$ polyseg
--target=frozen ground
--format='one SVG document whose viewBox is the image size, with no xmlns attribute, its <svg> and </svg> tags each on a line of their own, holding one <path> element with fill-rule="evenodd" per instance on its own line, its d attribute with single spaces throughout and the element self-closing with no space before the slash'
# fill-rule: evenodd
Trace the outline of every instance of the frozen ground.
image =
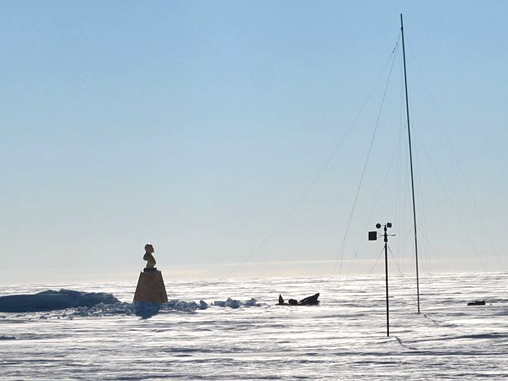
<svg viewBox="0 0 508 381">
<path fill-rule="evenodd" d="M 422 278 L 422 314 L 417 315 L 413 276 L 391 277 L 391 336 L 386 338 L 384 288 L 384 279 L 380 276 L 365 277 L 175 282 L 168 282 L 166 286 L 171 302 L 149 318 L 138 317 L 131 302 L 136 280 L 131 284 L 57 284 L 0 287 L 0 295 L 22 294 L 62 288 L 90 292 L 105 292 L 114 294 L 122 303 L 44 312 L 20 313 L 0 313 L 0 371 L 2 380 L 148 380 L 165 379 L 188 380 L 367 380 L 508 379 L 508 274 L 450 274 L 429 276 Z M 315 307 L 275 307 L 278 294 L 298 299 L 320 291 L 321 306 Z M 486 306 L 467 306 L 467 302 L 478 299 L 486 300 Z"/>
</svg>

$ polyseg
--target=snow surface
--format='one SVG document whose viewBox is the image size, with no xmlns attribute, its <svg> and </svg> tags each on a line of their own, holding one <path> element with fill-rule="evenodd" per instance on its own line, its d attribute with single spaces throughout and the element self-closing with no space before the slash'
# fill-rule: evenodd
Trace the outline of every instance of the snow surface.
<svg viewBox="0 0 508 381">
<path fill-rule="evenodd" d="M 145 379 L 210 380 L 379 380 L 447 380 L 508 379 L 508 305 L 507 290 L 508 274 L 446 274 L 421 277 L 422 314 L 417 315 L 414 276 L 392 276 L 390 280 L 391 337 L 386 337 L 384 282 L 383 276 L 363 277 L 175 282 L 166 285 L 171 301 L 154 309 L 149 305 L 131 303 L 136 284 L 81 284 L 14 286 L 0 288 L 0 295 L 31 293 L 58 288 L 111 293 L 121 301 L 116 303 L 41 312 L 0 313 L 0 367 L 2 380 L 141 380 Z M 320 291 L 321 306 L 276 306 L 278 295 L 298 299 Z M 467 306 L 467 301 L 486 300 L 486 306 Z"/>
</svg>

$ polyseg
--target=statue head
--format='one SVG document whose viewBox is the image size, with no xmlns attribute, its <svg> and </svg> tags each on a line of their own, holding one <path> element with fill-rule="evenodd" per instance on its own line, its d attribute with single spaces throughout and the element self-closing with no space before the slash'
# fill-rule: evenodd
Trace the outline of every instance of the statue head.
<svg viewBox="0 0 508 381">
<path fill-rule="evenodd" d="M 148 253 L 153 253 L 155 251 L 153 245 L 148 243 L 148 244 L 145 245 L 145 252 Z"/>
</svg>

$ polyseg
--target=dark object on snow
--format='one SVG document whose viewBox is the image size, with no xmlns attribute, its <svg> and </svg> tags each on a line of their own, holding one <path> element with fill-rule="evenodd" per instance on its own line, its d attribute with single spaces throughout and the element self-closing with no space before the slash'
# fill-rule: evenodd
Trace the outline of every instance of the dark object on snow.
<svg viewBox="0 0 508 381">
<path fill-rule="evenodd" d="M 318 293 L 311 296 L 307 297 L 303 299 L 298 302 L 297 300 L 293 299 L 289 299 L 287 304 L 281 295 L 279 295 L 278 304 L 279 305 L 293 305 L 291 306 L 298 305 L 316 305 L 320 304 L 318 299 L 320 294 Z"/>
<path fill-rule="evenodd" d="M 469 306 L 480 305 L 484 305 L 487 303 L 484 301 L 473 301 L 475 302 L 470 302 L 466 304 Z"/>
<path fill-rule="evenodd" d="M 111 294 L 107 293 L 89 293 L 63 289 L 59 291 L 50 290 L 41 292 L 34 294 L 14 295 L 4 296 L 0 297 L 0 312 L 36 312 L 58 310 L 69 308 L 84 307 L 91 307 L 100 303 L 109 304 L 119 303 L 119 300 Z"/>
<path fill-rule="evenodd" d="M 307 297 L 303 299 L 299 302 L 299 305 L 317 305 L 319 304 L 319 300 L 318 299 L 320 294 L 318 292 L 317 294 Z"/>
</svg>

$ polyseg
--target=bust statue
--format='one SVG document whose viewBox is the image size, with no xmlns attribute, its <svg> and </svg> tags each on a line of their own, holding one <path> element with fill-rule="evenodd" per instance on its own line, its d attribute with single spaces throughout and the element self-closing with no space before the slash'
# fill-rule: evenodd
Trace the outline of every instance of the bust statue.
<svg viewBox="0 0 508 381">
<path fill-rule="evenodd" d="M 149 243 L 145 245 L 145 253 L 143 257 L 143 260 L 147 261 L 146 266 L 140 274 L 133 301 L 136 302 L 163 303 L 167 303 L 168 299 L 164 281 L 162 276 L 162 272 L 155 268 L 156 261 L 153 255 L 155 251 L 152 244 Z"/>
<path fill-rule="evenodd" d="M 153 255 L 154 251 L 155 251 L 152 244 L 146 244 L 145 247 L 145 253 L 143 257 L 143 260 L 148 261 L 144 270 L 153 271 L 157 269 L 155 267 L 156 261 Z"/>
</svg>

